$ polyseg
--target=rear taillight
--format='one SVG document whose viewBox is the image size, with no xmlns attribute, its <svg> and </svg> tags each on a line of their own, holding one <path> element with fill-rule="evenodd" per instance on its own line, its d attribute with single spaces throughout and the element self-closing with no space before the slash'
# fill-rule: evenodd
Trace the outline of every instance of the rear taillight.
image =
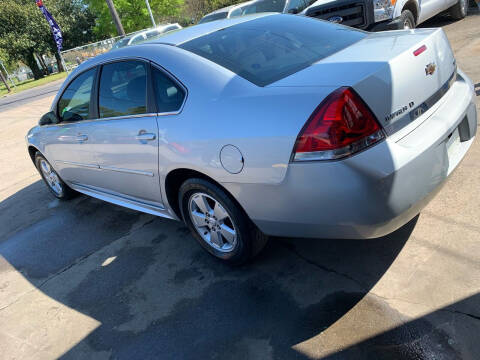
<svg viewBox="0 0 480 360">
<path fill-rule="evenodd" d="M 310 117 L 298 136 L 294 150 L 293 161 L 328 160 L 340 159 L 360 151 L 384 138 L 384 134 L 375 117 L 362 100 L 351 88 L 343 87 L 333 92 L 319 105 Z"/>
</svg>

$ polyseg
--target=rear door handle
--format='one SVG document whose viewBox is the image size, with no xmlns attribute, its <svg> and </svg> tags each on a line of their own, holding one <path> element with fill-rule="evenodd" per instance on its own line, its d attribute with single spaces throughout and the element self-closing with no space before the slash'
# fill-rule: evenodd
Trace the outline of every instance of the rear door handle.
<svg viewBox="0 0 480 360">
<path fill-rule="evenodd" d="M 88 140 L 88 136 L 84 134 L 80 134 L 76 136 L 76 140 L 79 142 L 83 142 Z"/>
<path fill-rule="evenodd" d="M 152 133 L 150 133 L 140 132 L 135 138 L 137 139 L 135 140 L 146 141 L 154 140 L 156 139 L 156 135 Z"/>
</svg>

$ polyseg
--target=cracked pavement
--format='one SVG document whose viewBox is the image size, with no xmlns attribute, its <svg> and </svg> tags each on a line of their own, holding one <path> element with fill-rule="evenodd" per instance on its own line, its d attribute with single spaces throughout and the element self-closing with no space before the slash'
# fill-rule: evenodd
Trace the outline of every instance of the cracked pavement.
<svg viewBox="0 0 480 360">
<path fill-rule="evenodd" d="M 18 105 L 0 108 L 0 225 L 0 359 L 137 359 L 156 358 L 171 359 L 477 359 L 480 352 L 480 217 L 480 147 L 478 140 L 438 195 L 418 217 L 394 233 L 382 238 L 365 241 L 316 239 L 312 240 L 275 238 L 252 264 L 238 268 L 227 267 L 208 256 L 195 242 L 183 224 L 121 208 L 82 195 L 69 202 L 56 201 L 43 185 L 28 156 L 24 141 L 26 132 L 48 108 L 53 96 L 27 99 L 23 97 Z M 430 21 L 423 27 L 444 26 L 460 66 L 473 80 L 480 94 L 480 13 L 474 12 L 464 20 L 453 23 L 445 16 Z M 480 95 L 476 107 L 480 111 Z"/>
</svg>

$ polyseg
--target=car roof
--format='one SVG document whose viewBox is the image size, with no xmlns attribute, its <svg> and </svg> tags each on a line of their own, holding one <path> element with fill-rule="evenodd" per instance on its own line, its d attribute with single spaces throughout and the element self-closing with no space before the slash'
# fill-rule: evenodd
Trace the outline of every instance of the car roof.
<svg viewBox="0 0 480 360">
<path fill-rule="evenodd" d="M 260 13 L 245 16 L 219 20 L 195 25 L 170 33 L 157 37 L 143 43 L 141 44 L 165 44 L 177 46 L 183 43 L 208 34 L 219 30 L 233 26 L 237 24 L 248 22 L 260 18 L 268 16 L 292 16 L 290 15 L 284 15 L 276 13 Z"/>
</svg>

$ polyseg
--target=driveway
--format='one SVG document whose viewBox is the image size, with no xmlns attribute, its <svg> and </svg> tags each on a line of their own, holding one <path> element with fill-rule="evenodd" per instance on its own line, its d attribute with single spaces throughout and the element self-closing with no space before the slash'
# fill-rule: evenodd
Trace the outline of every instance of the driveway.
<svg viewBox="0 0 480 360">
<path fill-rule="evenodd" d="M 111 358 L 126 359 L 318 359 L 478 359 L 480 324 L 480 147 L 478 140 L 438 195 L 419 216 L 398 231 L 383 238 L 364 241 L 318 239 L 314 240 L 274 238 L 253 264 L 233 269 L 218 263 L 204 252 L 181 223 L 146 215 L 83 196 L 68 202 L 59 202 L 52 197 L 42 183 L 27 154 L 23 136 L 48 109 L 53 93 L 25 99 L 19 106 L 0 106 L 0 341 L 0 359 L 50 359 L 54 358 L 95 359 Z M 455 24 L 443 17 L 430 22 L 425 26 L 443 26 L 452 43 L 459 65 L 480 87 L 480 14 L 476 13 Z"/>
</svg>

